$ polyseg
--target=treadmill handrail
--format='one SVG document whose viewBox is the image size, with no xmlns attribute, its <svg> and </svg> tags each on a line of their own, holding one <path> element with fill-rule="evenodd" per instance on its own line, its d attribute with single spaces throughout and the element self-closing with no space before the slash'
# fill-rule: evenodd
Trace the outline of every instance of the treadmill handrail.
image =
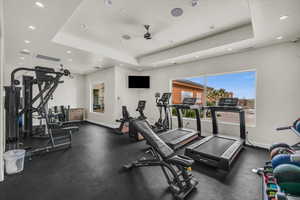
<svg viewBox="0 0 300 200">
<path fill-rule="evenodd" d="M 218 125 L 216 112 L 228 112 L 239 113 L 240 129 L 240 138 L 244 140 L 246 139 L 246 129 L 245 114 L 245 110 L 240 106 L 203 106 L 203 109 L 206 109 L 211 111 L 212 118 L 212 122 L 213 134 L 216 135 L 220 132 L 218 130 Z"/>
<path fill-rule="evenodd" d="M 241 106 L 203 106 L 202 108 L 205 109 L 210 110 L 214 109 L 213 110 L 220 112 L 240 112 L 244 110 Z"/>
<path fill-rule="evenodd" d="M 176 109 L 178 125 L 178 128 L 183 128 L 183 119 L 181 110 L 187 109 L 192 110 L 195 112 L 196 123 L 198 135 L 201 136 L 201 124 L 200 111 L 202 107 L 202 106 L 196 104 L 192 105 L 186 104 L 172 104 L 174 105 L 170 105 L 170 107 L 174 107 Z"/>
<path fill-rule="evenodd" d="M 201 105 L 197 104 L 192 105 L 190 104 L 173 104 L 169 105 L 169 107 L 173 107 L 181 109 L 190 109 L 192 110 L 197 109 L 201 109 L 202 107 Z"/>
</svg>

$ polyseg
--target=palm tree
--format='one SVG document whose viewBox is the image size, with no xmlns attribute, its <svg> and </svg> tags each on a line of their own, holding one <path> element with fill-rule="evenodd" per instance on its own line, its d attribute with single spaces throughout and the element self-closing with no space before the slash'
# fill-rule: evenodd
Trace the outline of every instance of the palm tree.
<svg viewBox="0 0 300 200">
<path fill-rule="evenodd" d="M 216 105 L 216 102 L 221 98 L 231 97 L 231 93 L 226 91 L 227 90 L 222 88 L 220 89 L 214 89 L 212 88 L 208 90 L 207 97 L 207 105 L 209 106 Z"/>
</svg>

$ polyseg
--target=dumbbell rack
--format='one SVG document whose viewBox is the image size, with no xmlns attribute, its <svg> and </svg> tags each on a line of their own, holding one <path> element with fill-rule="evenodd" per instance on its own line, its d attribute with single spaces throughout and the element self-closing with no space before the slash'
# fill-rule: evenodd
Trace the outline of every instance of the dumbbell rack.
<svg viewBox="0 0 300 200">
<path fill-rule="evenodd" d="M 280 188 L 277 184 L 276 182 L 276 178 L 273 175 L 273 170 L 272 166 L 270 162 L 266 162 L 264 168 L 259 171 L 259 175 L 261 175 L 262 179 L 262 200 L 300 200 L 300 197 L 294 197 L 286 195 Z"/>
</svg>

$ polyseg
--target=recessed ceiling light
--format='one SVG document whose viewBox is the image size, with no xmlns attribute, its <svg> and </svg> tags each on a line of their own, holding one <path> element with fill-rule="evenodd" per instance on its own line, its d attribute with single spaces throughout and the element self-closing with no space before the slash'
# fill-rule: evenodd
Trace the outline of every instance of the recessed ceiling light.
<svg viewBox="0 0 300 200">
<path fill-rule="evenodd" d="M 23 49 L 22 51 L 27 53 L 31 52 L 27 49 Z"/>
<path fill-rule="evenodd" d="M 36 28 L 36 27 L 32 25 L 31 25 L 27 27 L 30 29 L 33 30 L 37 29 Z"/>
<path fill-rule="evenodd" d="M 280 40 L 284 38 L 281 36 L 276 37 L 277 40 Z"/>
<path fill-rule="evenodd" d="M 67 60 L 70 62 L 74 61 L 70 58 L 70 59 Z"/>
<path fill-rule="evenodd" d="M 232 51 L 234 49 L 231 48 L 227 48 L 227 51 Z"/>
<path fill-rule="evenodd" d="M 174 17 L 178 17 L 182 15 L 183 13 L 183 9 L 181 8 L 173 8 L 171 11 L 171 15 Z"/>
<path fill-rule="evenodd" d="M 70 54 L 73 53 L 69 50 L 65 52 L 68 54 Z"/>
<path fill-rule="evenodd" d="M 21 61 L 22 60 L 26 59 L 24 57 L 20 57 Z"/>
<path fill-rule="evenodd" d="M 279 19 L 281 20 L 284 20 L 288 18 L 288 16 L 287 15 L 283 15 L 282 16 L 281 15 Z"/>
<path fill-rule="evenodd" d="M 195 58 L 199 58 L 201 56 L 197 55 L 196 54 Z"/>
<path fill-rule="evenodd" d="M 27 44 L 32 43 L 28 40 L 25 40 L 23 41 Z"/>
<path fill-rule="evenodd" d="M 35 5 L 41 8 L 44 8 L 45 7 L 44 4 L 38 1 L 34 3 L 36 4 Z"/>
<path fill-rule="evenodd" d="M 105 5 L 111 7 L 113 3 L 112 0 L 104 0 Z"/>
</svg>

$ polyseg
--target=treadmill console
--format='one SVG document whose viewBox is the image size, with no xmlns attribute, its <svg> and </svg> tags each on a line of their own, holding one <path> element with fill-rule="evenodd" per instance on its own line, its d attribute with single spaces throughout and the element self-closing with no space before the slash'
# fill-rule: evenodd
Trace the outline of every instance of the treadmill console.
<svg viewBox="0 0 300 200">
<path fill-rule="evenodd" d="M 220 98 L 218 104 L 218 106 L 229 106 L 234 107 L 238 106 L 238 103 L 239 99 L 237 98 Z"/>
<path fill-rule="evenodd" d="M 138 106 L 136 110 L 139 111 L 143 111 L 145 109 L 146 101 L 145 100 L 141 100 L 138 102 Z"/>
<path fill-rule="evenodd" d="M 184 98 L 182 104 L 187 105 L 195 105 L 197 100 L 197 98 Z"/>
</svg>

